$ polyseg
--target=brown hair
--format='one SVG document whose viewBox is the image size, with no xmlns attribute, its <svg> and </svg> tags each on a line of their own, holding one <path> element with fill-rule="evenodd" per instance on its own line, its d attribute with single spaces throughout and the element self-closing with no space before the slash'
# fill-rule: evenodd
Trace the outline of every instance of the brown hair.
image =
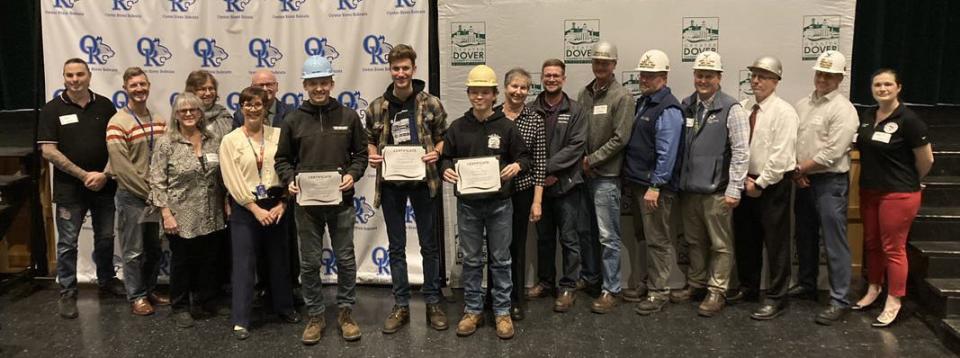
<svg viewBox="0 0 960 358">
<path fill-rule="evenodd" d="M 409 59 L 415 65 L 417 56 L 416 52 L 408 45 L 404 44 L 399 44 L 392 48 L 388 54 L 388 63 L 392 64 L 394 61 L 398 61 L 404 59 Z"/>
<path fill-rule="evenodd" d="M 552 58 L 544 61 L 541 67 L 541 72 L 544 68 L 548 67 L 557 66 L 555 67 L 560 67 L 563 73 L 565 74 L 565 64 L 562 60 L 554 58 Z"/>
<path fill-rule="evenodd" d="M 242 107 L 245 103 L 254 99 L 259 98 L 265 105 L 268 101 L 267 92 L 263 89 L 259 87 L 250 86 L 243 89 L 239 95 L 238 105 Z"/>
<path fill-rule="evenodd" d="M 146 75 L 144 71 L 139 67 L 128 67 L 124 72 L 122 76 L 124 86 L 126 83 L 130 78 L 142 75 L 146 77 Z"/>
<path fill-rule="evenodd" d="M 83 60 L 79 58 L 71 58 L 67 60 L 66 60 L 63 66 L 64 67 L 65 67 L 70 64 L 74 64 L 74 63 L 83 65 L 87 73 L 90 73 L 90 70 L 88 64 Z"/>
<path fill-rule="evenodd" d="M 900 81 L 899 75 L 896 71 L 890 68 L 881 68 L 874 72 L 871 76 L 871 83 L 875 77 L 882 74 L 887 73 L 893 76 L 895 82 L 898 86 L 902 86 L 901 79 Z"/>
<path fill-rule="evenodd" d="M 196 93 L 199 88 L 209 79 L 213 84 L 215 89 L 218 88 L 218 83 L 215 77 L 209 72 L 205 70 L 196 70 L 191 72 L 190 72 L 186 80 L 185 85 L 184 91 L 191 93 Z"/>
<path fill-rule="evenodd" d="M 504 87 L 508 86 L 510 82 L 514 79 L 518 77 L 522 77 L 526 79 L 529 86 L 532 81 L 531 75 L 523 68 L 518 67 L 510 70 L 505 74 L 504 81 Z"/>
</svg>

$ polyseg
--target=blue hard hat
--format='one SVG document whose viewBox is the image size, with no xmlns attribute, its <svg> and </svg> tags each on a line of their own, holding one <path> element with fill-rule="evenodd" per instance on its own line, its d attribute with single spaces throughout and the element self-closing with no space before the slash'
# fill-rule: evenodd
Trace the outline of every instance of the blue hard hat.
<svg viewBox="0 0 960 358">
<path fill-rule="evenodd" d="M 307 79 L 325 77 L 329 77 L 334 75 L 331 63 L 323 55 L 312 55 L 304 62 L 303 67 L 302 79 Z"/>
</svg>

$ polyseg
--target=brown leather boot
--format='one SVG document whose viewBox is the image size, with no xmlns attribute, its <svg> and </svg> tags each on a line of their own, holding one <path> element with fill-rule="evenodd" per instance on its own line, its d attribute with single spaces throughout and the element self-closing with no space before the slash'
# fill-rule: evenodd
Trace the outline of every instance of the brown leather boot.
<svg viewBox="0 0 960 358">
<path fill-rule="evenodd" d="M 528 299 L 540 298 L 555 294 L 555 289 L 546 285 L 542 283 L 538 283 L 538 284 L 531 288 L 527 290 L 526 295 Z"/>
<path fill-rule="evenodd" d="M 576 299 L 576 295 L 575 291 L 571 290 L 563 290 L 558 296 L 554 303 L 553 311 L 562 313 L 569 311 L 573 306 Z"/>
<path fill-rule="evenodd" d="M 171 301 L 168 295 L 156 292 L 152 292 L 147 295 L 148 300 L 154 305 L 163 306 L 170 305 Z"/>
<path fill-rule="evenodd" d="M 618 300 L 617 296 L 607 291 L 603 291 L 599 297 L 593 301 L 591 307 L 591 311 L 595 313 L 602 314 L 609 313 L 617 306 Z"/>
<path fill-rule="evenodd" d="M 511 317 L 509 314 L 502 315 L 496 316 L 496 333 L 499 338 L 504 340 L 513 338 L 515 333 Z"/>
<path fill-rule="evenodd" d="M 409 306 L 404 306 L 394 305 L 393 309 L 385 321 L 382 330 L 384 334 L 391 334 L 396 332 L 405 324 L 409 323 L 410 319 Z"/>
<path fill-rule="evenodd" d="M 325 318 L 321 315 L 317 315 L 315 316 L 309 316 L 308 322 L 302 335 L 302 343 L 306 345 L 312 345 L 318 343 L 322 337 L 323 331 L 325 328 Z"/>
<path fill-rule="evenodd" d="M 701 303 L 698 308 L 698 315 L 705 317 L 711 317 L 720 312 L 723 308 L 725 304 L 725 297 L 720 293 L 710 291 L 707 296 Z"/>
<path fill-rule="evenodd" d="M 338 314 L 338 324 L 343 338 L 348 341 L 355 341 L 361 339 L 361 331 L 359 326 L 352 318 L 352 309 L 349 307 L 340 307 Z"/>
<path fill-rule="evenodd" d="M 439 304 L 426 304 L 426 310 L 427 320 L 432 328 L 440 331 L 448 329 L 448 321 L 446 316 Z"/>
<path fill-rule="evenodd" d="M 465 337 L 471 335 L 476 331 L 477 327 L 482 325 L 482 315 L 478 314 L 465 313 L 458 324 L 456 332 L 458 336 Z"/>
<path fill-rule="evenodd" d="M 140 316 L 146 316 L 151 315 L 155 312 L 147 297 L 141 297 L 132 302 L 131 304 L 132 314 Z"/>
</svg>

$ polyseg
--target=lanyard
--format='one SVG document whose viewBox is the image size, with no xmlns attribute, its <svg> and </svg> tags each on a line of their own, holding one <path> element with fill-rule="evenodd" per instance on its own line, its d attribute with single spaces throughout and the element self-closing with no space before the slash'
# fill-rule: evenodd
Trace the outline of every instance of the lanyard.
<svg viewBox="0 0 960 358">
<path fill-rule="evenodd" d="M 257 157 L 256 150 L 254 147 L 250 138 L 251 136 L 247 132 L 246 127 L 242 127 L 248 143 L 256 159 L 259 179 L 261 185 L 263 181 L 262 178 L 262 171 L 264 159 L 265 143 L 265 130 L 261 129 L 260 153 Z"/>
<path fill-rule="evenodd" d="M 148 146 L 149 156 L 148 163 L 152 161 L 152 152 L 154 148 L 154 130 L 152 120 L 152 114 L 150 114 L 148 109 L 148 119 L 150 124 L 150 128 L 148 140 Z M 128 106 L 126 109 L 131 115 L 135 120 L 142 132 L 146 132 L 145 126 L 131 108 Z"/>
</svg>

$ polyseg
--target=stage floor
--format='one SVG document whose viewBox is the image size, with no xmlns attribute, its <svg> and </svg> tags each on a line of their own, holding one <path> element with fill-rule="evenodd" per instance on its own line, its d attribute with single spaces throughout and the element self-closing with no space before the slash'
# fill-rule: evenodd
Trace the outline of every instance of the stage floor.
<svg viewBox="0 0 960 358">
<path fill-rule="evenodd" d="M 552 299 L 542 299 L 529 302 L 526 319 L 515 323 L 517 337 L 504 342 L 495 336 L 491 318 L 472 337 L 458 338 L 454 331 L 462 309 L 461 291 L 456 291 L 457 302 L 444 304 L 452 327 L 442 333 L 428 328 L 425 322 L 423 299 L 415 293 L 412 303 L 411 324 L 392 335 L 381 334 L 380 328 L 393 303 L 389 287 L 360 287 L 354 317 L 361 326 L 363 337 L 359 342 L 343 342 L 335 327 L 336 309 L 326 311 L 327 326 L 323 340 L 315 346 L 304 346 L 299 341 L 304 324 L 282 324 L 273 316 L 266 316 L 254 323 L 249 340 L 237 341 L 232 337 L 228 316 L 201 320 L 191 329 L 177 329 L 168 315 L 170 309 L 162 306 L 153 317 L 132 316 L 124 298 L 100 297 L 95 288 L 82 287 L 78 304 L 80 315 L 76 320 L 63 320 L 56 314 L 58 293 L 53 284 L 41 282 L 33 285 L 21 285 L 0 294 L 0 357 L 168 357 L 207 356 L 296 357 L 304 356 L 349 357 L 466 357 L 475 358 L 495 356 L 533 357 L 640 357 L 644 356 L 725 357 L 878 357 L 939 357 L 952 355 L 917 317 L 910 314 L 886 329 L 873 329 L 869 324 L 879 312 L 851 313 L 844 322 L 828 327 L 816 325 L 812 320 L 822 306 L 811 301 L 794 300 L 785 314 L 773 321 L 757 322 L 747 316 L 758 304 L 745 303 L 729 307 L 716 317 L 708 319 L 697 316 L 694 303 L 670 304 L 659 314 L 642 318 L 634 313 L 632 304 L 622 305 L 612 314 L 599 315 L 589 312 L 590 297 L 580 292 L 574 309 L 565 315 L 552 312 Z M 328 302 L 332 302 L 336 287 L 330 286 L 323 291 Z"/>
</svg>

